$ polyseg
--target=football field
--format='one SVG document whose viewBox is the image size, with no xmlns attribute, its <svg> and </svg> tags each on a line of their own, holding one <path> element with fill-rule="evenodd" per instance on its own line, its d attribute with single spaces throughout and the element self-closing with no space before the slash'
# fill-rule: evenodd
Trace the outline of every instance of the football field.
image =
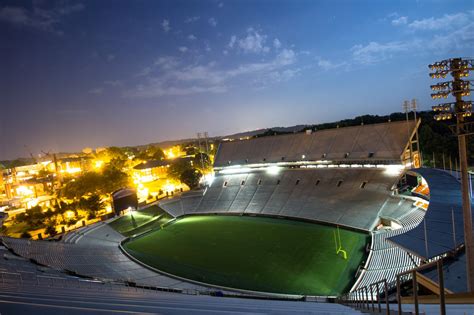
<svg viewBox="0 0 474 315">
<path fill-rule="evenodd" d="M 162 229 L 158 229 L 125 243 L 123 247 L 130 254 L 144 263 L 159 270 L 181 277 L 219 286 L 274 293 L 316 295 L 336 295 L 348 289 L 355 280 L 354 276 L 358 266 L 366 256 L 364 249 L 369 236 L 365 233 L 339 228 L 342 249 L 347 253 L 347 260 L 342 253 L 336 254 L 335 236 L 338 230 L 332 226 L 275 218 L 240 216 L 185 216 L 169 224 Z"/>
</svg>

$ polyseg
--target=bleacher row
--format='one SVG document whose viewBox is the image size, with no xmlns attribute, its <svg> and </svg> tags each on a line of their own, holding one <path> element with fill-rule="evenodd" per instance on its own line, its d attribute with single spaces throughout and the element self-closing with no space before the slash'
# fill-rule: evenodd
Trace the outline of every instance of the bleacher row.
<svg viewBox="0 0 474 315">
<path fill-rule="evenodd" d="M 55 285 L 45 286 L 21 284 L 13 282 L 0 283 L 0 310 L 2 314 L 44 314 L 53 315 L 116 314 L 120 313 L 133 314 L 247 314 L 273 314 L 277 315 L 296 314 L 363 314 L 360 312 L 342 304 L 320 302 L 316 303 L 310 303 L 299 301 L 285 301 L 265 299 L 255 299 L 231 297 L 231 298 L 202 295 L 179 294 L 118 285 L 89 282 L 77 281 L 68 285 Z"/>
<path fill-rule="evenodd" d="M 100 222 L 95 224 L 94 224 L 80 228 L 76 230 L 69 232 L 66 234 L 64 236 L 61 240 L 62 242 L 67 243 L 73 244 L 77 242 L 79 240 L 85 235 L 92 230 L 96 229 L 106 223 L 104 222 Z"/>
<path fill-rule="evenodd" d="M 357 289 L 374 283 L 381 280 L 386 279 L 390 283 L 396 279 L 396 275 L 406 270 L 412 269 L 420 264 L 420 259 L 415 256 L 411 256 L 404 250 L 392 243 L 386 240 L 387 238 L 404 233 L 421 223 L 425 214 L 425 211 L 415 207 L 400 217 L 395 219 L 402 225 L 402 228 L 395 230 L 384 229 L 379 231 L 373 232 L 372 236 L 371 257 L 366 268 L 363 273 L 360 280 L 353 289 Z"/>
<path fill-rule="evenodd" d="M 306 160 L 313 161 L 328 159 L 329 160 L 366 160 L 370 159 L 383 160 L 399 160 L 407 141 L 407 127 L 410 134 L 416 125 L 415 121 L 406 122 L 405 121 L 355 126 L 322 130 L 310 134 L 300 133 L 276 136 L 260 137 L 248 140 L 224 142 L 220 145 L 215 161 L 214 167 L 223 167 L 231 165 L 242 165 L 256 163 L 269 163 Z"/>
<path fill-rule="evenodd" d="M 282 170 L 279 174 L 269 174 L 264 171 L 256 171 L 244 174 L 218 175 L 202 197 L 189 197 L 164 202 L 159 205 L 174 216 L 197 213 L 251 213 L 302 218 L 351 226 L 362 229 L 371 230 L 377 222 L 379 212 L 385 203 L 386 211 L 396 211 L 398 204 L 387 205 L 386 202 L 390 195 L 390 190 L 398 178 L 398 174 L 389 174 L 384 169 L 360 168 L 330 169 L 303 169 L 295 168 Z"/>
<path fill-rule="evenodd" d="M 39 241 L 33 241 L 3 237 L 2 240 L 5 245 L 10 248 L 17 254 L 25 258 L 34 260 L 38 263 L 50 267 L 54 269 L 73 272 L 79 275 L 90 277 L 105 281 L 109 280 L 131 282 L 144 286 L 164 287 L 168 288 L 191 289 L 205 289 L 203 287 L 164 276 L 154 272 L 136 263 L 123 254 L 117 246 L 105 246 L 100 242 L 93 245 L 92 242 L 73 244 L 59 242 Z"/>
<path fill-rule="evenodd" d="M 21 274 L 25 276 L 30 275 L 39 275 L 58 276 L 62 274 L 59 271 L 45 267 L 34 264 L 24 258 L 14 255 L 7 250 L 4 246 L 0 246 L 0 273 L 4 273 Z"/>
<path fill-rule="evenodd" d="M 166 290 L 166 288 L 155 288 L 139 287 L 116 281 L 101 281 L 76 277 L 57 270 L 36 264 L 27 259 L 14 255 L 5 246 L 0 246 L 0 312 L 4 314 L 104 314 L 126 313 L 143 314 L 191 314 L 225 313 L 246 314 L 249 310 L 275 314 L 301 313 L 302 314 L 335 312 L 341 314 L 361 314 L 339 304 L 306 303 L 291 301 L 283 301 L 239 299 L 235 293 L 233 298 L 218 298 L 209 296 L 210 291 L 197 291 L 193 289 Z M 18 240 L 17 244 L 46 243 L 57 245 L 62 243 L 53 242 Z M 77 244 L 62 244 L 67 247 L 78 246 Z M 25 250 L 27 246 L 17 246 Z M 92 254 L 99 254 L 94 249 Z M 44 250 L 45 246 L 40 247 Z"/>
<path fill-rule="evenodd" d="M 108 246 L 117 247 L 118 245 L 125 237 L 113 229 L 104 221 L 74 231 L 67 234 L 63 237 L 62 242 L 72 244 L 80 243 L 82 245 L 89 244 L 93 246 Z"/>
</svg>

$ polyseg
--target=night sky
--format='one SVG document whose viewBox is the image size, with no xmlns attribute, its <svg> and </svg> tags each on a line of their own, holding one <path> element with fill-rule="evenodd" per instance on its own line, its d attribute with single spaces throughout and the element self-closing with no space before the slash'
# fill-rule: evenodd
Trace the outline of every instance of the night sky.
<svg viewBox="0 0 474 315">
<path fill-rule="evenodd" d="M 320 123 L 367 114 L 385 114 L 401 110 L 403 99 L 418 98 L 421 109 L 428 109 L 436 103 L 430 99 L 428 64 L 446 58 L 471 55 L 474 50 L 474 1 L 268 1 L 151 1 L 0 1 L 0 159 L 9 159 L 47 151 L 76 151 L 86 147 L 134 145 L 195 136 L 196 132 L 208 131 L 210 136 L 228 134 L 265 127 Z"/>
</svg>

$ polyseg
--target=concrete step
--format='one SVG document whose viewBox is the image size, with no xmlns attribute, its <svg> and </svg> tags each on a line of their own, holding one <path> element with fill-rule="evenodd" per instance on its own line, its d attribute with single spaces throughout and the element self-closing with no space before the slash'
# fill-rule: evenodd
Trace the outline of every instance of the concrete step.
<svg viewBox="0 0 474 315">
<path fill-rule="evenodd" d="M 227 313 L 232 314 L 309 314 L 362 314 L 361 312 L 339 304 L 252 299 L 230 298 L 203 296 L 195 296 L 158 292 L 109 291 L 105 290 L 96 292 L 92 294 L 72 288 L 58 290 L 57 288 L 42 288 L 0 287 L 0 312 L 6 314 L 15 313 L 20 314 L 30 312 L 37 314 L 86 314 L 123 312 L 128 313 L 138 313 L 191 314 Z"/>
</svg>

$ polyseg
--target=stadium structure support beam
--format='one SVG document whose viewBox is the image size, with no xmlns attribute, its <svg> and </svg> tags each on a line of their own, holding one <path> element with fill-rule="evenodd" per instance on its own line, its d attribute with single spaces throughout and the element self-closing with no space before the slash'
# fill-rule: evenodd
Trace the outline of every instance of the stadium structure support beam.
<svg viewBox="0 0 474 315">
<path fill-rule="evenodd" d="M 455 98 L 455 102 L 442 104 L 437 106 L 433 106 L 433 110 L 440 112 L 435 118 L 437 120 L 446 120 L 456 116 L 456 124 L 452 129 L 458 137 L 459 154 L 462 196 L 464 235 L 466 258 L 467 288 L 469 292 L 474 292 L 474 246 L 471 204 L 469 190 L 469 184 L 466 141 L 467 136 L 473 133 L 469 130 L 474 122 L 467 122 L 466 118 L 472 116 L 472 101 L 464 101 L 462 98 L 470 95 L 470 81 L 460 79 L 468 76 L 470 70 L 473 70 L 474 60 L 468 60 L 460 58 L 453 58 L 429 65 L 430 69 L 435 70 L 435 72 L 429 74 L 431 78 L 445 78 L 449 73 L 454 77 L 452 81 L 439 83 L 431 86 L 431 89 L 438 92 L 431 94 L 433 99 L 442 98 L 447 98 L 451 93 Z"/>
<path fill-rule="evenodd" d="M 474 242 L 473 237 L 472 214 L 469 189 L 469 180 L 467 159 L 466 140 L 467 135 L 463 134 L 458 131 L 457 135 L 458 137 L 459 155 L 461 179 L 462 199 L 463 211 L 464 231 L 466 252 L 467 270 L 468 290 L 473 293 L 474 290 Z M 457 129 L 460 129 L 465 119 L 461 116 L 457 116 Z"/>
</svg>

